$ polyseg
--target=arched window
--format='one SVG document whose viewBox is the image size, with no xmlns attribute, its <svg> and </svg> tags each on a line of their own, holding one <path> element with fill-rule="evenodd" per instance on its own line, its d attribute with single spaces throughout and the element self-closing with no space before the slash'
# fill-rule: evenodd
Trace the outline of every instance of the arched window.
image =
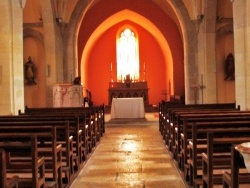
<svg viewBox="0 0 250 188">
<path fill-rule="evenodd" d="M 117 81 L 122 81 L 128 76 L 134 80 L 139 80 L 139 57 L 138 42 L 138 38 L 132 30 L 128 28 L 127 28 L 121 31 L 117 40 Z"/>
</svg>

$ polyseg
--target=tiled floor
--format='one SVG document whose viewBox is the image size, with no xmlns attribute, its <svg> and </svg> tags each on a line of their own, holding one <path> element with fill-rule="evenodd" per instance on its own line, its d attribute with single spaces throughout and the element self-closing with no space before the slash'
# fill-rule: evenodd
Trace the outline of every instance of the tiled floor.
<svg viewBox="0 0 250 188">
<path fill-rule="evenodd" d="M 185 186 L 175 167 L 171 158 L 168 153 L 161 136 L 158 127 L 158 121 L 157 114 L 147 113 L 144 121 L 135 121 L 111 123 L 106 123 L 106 131 L 99 144 L 92 155 L 70 187 L 71 188 L 149 188 L 184 188 Z M 106 121 L 109 121 L 109 115 L 106 115 Z"/>
</svg>

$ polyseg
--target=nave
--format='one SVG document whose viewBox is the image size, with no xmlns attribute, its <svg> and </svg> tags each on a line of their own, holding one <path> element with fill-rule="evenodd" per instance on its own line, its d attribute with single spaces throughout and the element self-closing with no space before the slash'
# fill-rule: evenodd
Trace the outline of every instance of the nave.
<svg viewBox="0 0 250 188">
<path fill-rule="evenodd" d="M 91 156 L 82 169 L 78 176 L 71 185 L 70 188 L 77 188 L 81 187 L 94 188 L 96 187 L 101 188 L 131 188 L 129 187 L 138 188 L 184 188 L 185 185 L 175 166 L 159 131 L 159 126 L 158 117 L 154 116 L 157 113 L 146 113 L 146 121 L 140 122 L 132 121 L 127 123 L 124 121 L 109 123 L 109 114 L 105 115 L 106 126 L 106 130 L 100 142 Z"/>
</svg>

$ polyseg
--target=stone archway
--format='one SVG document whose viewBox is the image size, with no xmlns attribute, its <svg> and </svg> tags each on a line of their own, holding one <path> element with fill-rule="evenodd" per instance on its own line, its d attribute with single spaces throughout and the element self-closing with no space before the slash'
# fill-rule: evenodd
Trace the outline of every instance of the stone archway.
<svg viewBox="0 0 250 188">
<path fill-rule="evenodd" d="M 185 6 L 181 0 L 177 0 L 173 2 L 165 1 L 161 1 L 161 9 L 172 7 L 172 8 L 178 19 L 179 23 L 177 24 L 181 26 L 181 34 L 183 39 L 184 49 L 184 55 L 185 79 L 184 77 L 185 83 L 185 98 L 186 103 L 193 103 L 194 101 L 193 92 L 191 86 L 194 79 L 197 79 L 198 66 L 196 61 L 196 57 L 197 51 L 196 52 L 197 40 L 196 23 L 191 21 Z M 64 81 L 70 81 L 70 75 L 74 75 L 77 76 L 79 68 L 78 66 L 77 45 L 77 38 L 78 32 L 80 25 L 80 23 L 86 13 L 91 6 L 95 4 L 99 0 L 86 3 L 86 1 L 78 1 L 73 12 L 69 23 L 65 29 L 64 36 L 64 40 L 63 42 L 65 47 L 64 50 L 64 76 L 65 74 Z M 157 4 L 160 3 L 155 0 L 151 1 Z"/>
</svg>

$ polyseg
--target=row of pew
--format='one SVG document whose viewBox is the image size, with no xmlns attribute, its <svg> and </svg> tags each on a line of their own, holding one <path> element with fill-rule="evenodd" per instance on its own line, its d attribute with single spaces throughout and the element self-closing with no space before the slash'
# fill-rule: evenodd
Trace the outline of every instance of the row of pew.
<svg viewBox="0 0 250 188">
<path fill-rule="evenodd" d="M 65 188 L 69 187 L 93 152 L 105 132 L 105 118 L 104 105 L 98 105 L 100 106 L 84 107 L 46 108 L 25 108 L 24 112 L 19 111 L 19 115 L 0 116 L 0 161 L 1 159 L 0 187 L 5 188 L 19 187 L 32 188 Z"/>
<path fill-rule="evenodd" d="M 192 104 L 194 105 L 176 104 L 163 101 L 159 103 L 159 130 L 168 149 L 187 187 L 195 187 L 211 188 L 218 184 L 226 188 L 237 188 L 241 186 L 250 186 L 250 175 L 246 170 L 243 158 L 235 148 L 236 145 L 246 142 L 250 142 L 250 111 L 242 111 L 233 104 Z"/>
</svg>

